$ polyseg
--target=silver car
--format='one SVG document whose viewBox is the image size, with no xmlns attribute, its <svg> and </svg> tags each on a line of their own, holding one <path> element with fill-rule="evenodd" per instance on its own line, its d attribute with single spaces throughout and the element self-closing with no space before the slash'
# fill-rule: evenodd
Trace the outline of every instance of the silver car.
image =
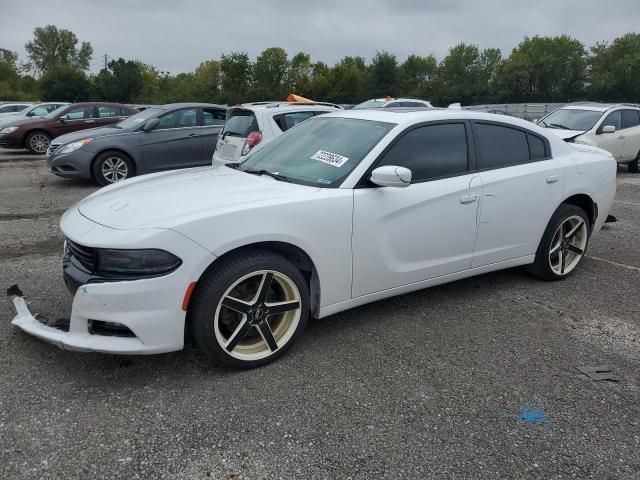
<svg viewBox="0 0 640 480">
<path fill-rule="evenodd" d="M 114 125 L 67 134 L 53 140 L 47 152 L 47 160 L 51 173 L 61 177 L 90 179 L 102 185 L 114 183 L 136 175 L 166 170 L 205 165 L 210 164 L 218 135 L 225 122 L 226 106 L 201 103 L 178 103 L 151 107 Z"/>
</svg>

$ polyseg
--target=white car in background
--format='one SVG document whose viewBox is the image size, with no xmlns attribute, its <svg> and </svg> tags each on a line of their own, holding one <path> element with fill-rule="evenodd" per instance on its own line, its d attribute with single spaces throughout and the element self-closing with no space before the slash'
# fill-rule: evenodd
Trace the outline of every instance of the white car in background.
<svg viewBox="0 0 640 480">
<path fill-rule="evenodd" d="M 387 98 L 372 99 L 358 104 L 353 107 L 354 110 L 362 109 L 381 108 L 396 108 L 400 107 L 411 108 L 432 108 L 432 104 L 428 101 L 419 99 L 405 98 L 399 98 L 385 97 Z"/>
<path fill-rule="evenodd" d="M 32 105 L 32 103 L 5 103 L 0 105 L 0 118 L 18 113 L 23 110 Z"/>
<path fill-rule="evenodd" d="M 524 265 L 543 280 L 561 280 L 573 273 L 585 254 L 590 236 L 601 228 L 613 202 L 616 186 L 616 163 L 609 153 L 589 146 L 567 144 L 549 131 L 521 119 L 461 110 L 396 111 L 378 110 L 342 110 L 308 119 L 249 156 L 244 162 L 146 175 L 105 187 L 78 203 L 63 215 L 60 226 L 66 239 L 62 276 L 74 296 L 70 320 L 51 322 L 32 316 L 18 287 L 9 290 L 18 313 L 12 323 L 31 334 L 67 349 L 125 354 L 150 354 L 183 349 L 185 328 L 189 329 L 199 347 L 214 360 L 236 367 L 256 367 L 281 356 L 301 334 L 309 316 L 320 318 L 380 299 L 492 271 Z"/>
<path fill-rule="evenodd" d="M 237 163 L 245 159 L 248 154 L 255 148 L 264 146 L 290 128 L 312 117 L 341 109 L 338 105 L 320 102 L 253 102 L 229 108 L 226 117 L 225 125 L 219 136 L 212 159 L 212 164 Z"/>
<path fill-rule="evenodd" d="M 633 104 L 612 104 L 586 103 L 567 104 L 539 120 L 538 125 L 550 129 L 558 136 L 566 141 L 594 146 L 609 151 L 619 164 L 627 164 L 630 172 L 640 173 L 640 106 Z"/>
<path fill-rule="evenodd" d="M 68 102 L 45 102 L 32 105 L 20 111 L 0 116 L 0 129 L 5 126 L 7 126 L 16 121 L 28 118 L 33 118 L 44 117 L 61 106 L 68 105 Z"/>
</svg>

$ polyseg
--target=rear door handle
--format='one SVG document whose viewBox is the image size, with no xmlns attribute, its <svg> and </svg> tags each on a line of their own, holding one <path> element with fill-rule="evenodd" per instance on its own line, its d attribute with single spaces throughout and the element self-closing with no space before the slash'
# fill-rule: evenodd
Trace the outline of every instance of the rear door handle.
<svg viewBox="0 0 640 480">
<path fill-rule="evenodd" d="M 199 135 L 196 133 L 191 133 L 187 136 L 190 137 L 195 137 Z"/>
<path fill-rule="evenodd" d="M 478 195 L 472 194 L 468 194 L 460 197 L 460 203 L 465 204 L 472 203 L 476 201 L 477 201 Z"/>
<path fill-rule="evenodd" d="M 546 182 L 549 184 L 551 184 L 559 181 L 559 175 L 551 175 L 546 178 Z"/>
<path fill-rule="evenodd" d="M 621 135 L 617 138 L 619 139 L 623 139 L 626 137 L 623 135 Z"/>
<path fill-rule="evenodd" d="M 93 123 L 96 121 L 92 120 L 85 120 L 85 123 Z"/>
</svg>

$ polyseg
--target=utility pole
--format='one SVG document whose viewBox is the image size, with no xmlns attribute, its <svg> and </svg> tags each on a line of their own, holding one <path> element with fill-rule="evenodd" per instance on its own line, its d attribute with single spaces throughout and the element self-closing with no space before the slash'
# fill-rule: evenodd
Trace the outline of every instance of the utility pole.
<svg viewBox="0 0 640 480">
<path fill-rule="evenodd" d="M 104 69 L 106 70 L 108 68 L 107 63 L 107 54 L 104 54 Z"/>
</svg>

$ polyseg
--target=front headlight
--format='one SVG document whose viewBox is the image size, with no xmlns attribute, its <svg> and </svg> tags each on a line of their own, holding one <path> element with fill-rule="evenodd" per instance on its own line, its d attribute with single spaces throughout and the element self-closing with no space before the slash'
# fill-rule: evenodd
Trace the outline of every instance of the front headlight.
<svg viewBox="0 0 640 480">
<path fill-rule="evenodd" d="M 15 132 L 20 127 L 16 126 L 12 126 L 14 127 L 7 127 L 0 130 L 0 134 L 7 134 Z"/>
<path fill-rule="evenodd" d="M 179 267 L 182 263 L 180 259 L 168 252 L 156 249 L 123 250 L 117 249 L 98 249 L 98 273 L 102 273 L 135 276 L 152 276 L 169 273 Z"/>
<path fill-rule="evenodd" d="M 87 138 L 81 140 L 70 143 L 61 148 L 58 154 L 65 154 L 73 152 L 79 149 L 93 140 L 93 138 Z"/>
</svg>

